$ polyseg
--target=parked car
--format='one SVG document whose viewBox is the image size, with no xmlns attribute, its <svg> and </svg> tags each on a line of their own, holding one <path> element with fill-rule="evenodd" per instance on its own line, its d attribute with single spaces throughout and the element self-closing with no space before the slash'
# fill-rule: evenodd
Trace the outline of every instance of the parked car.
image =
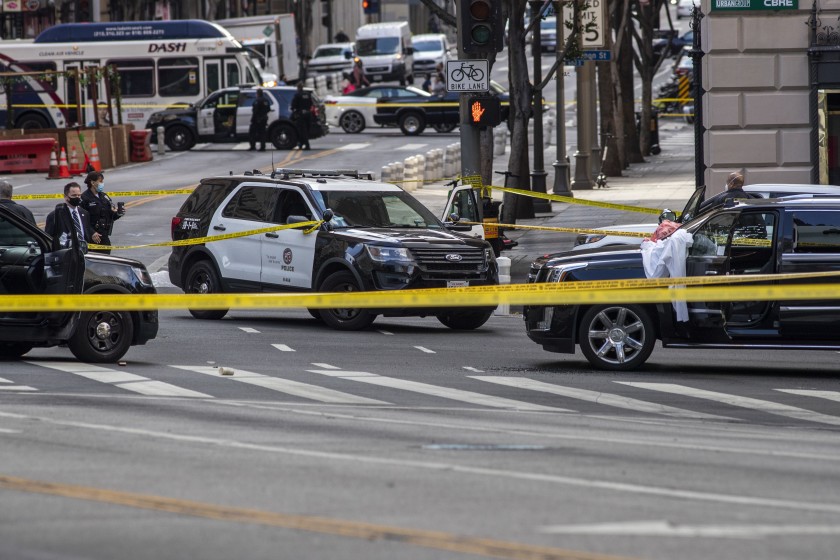
<svg viewBox="0 0 840 560">
<path fill-rule="evenodd" d="M 146 128 L 155 130 L 159 125 L 165 127 L 165 142 L 168 148 L 174 151 L 190 150 L 197 142 L 247 142 L 253 103 L 256 98 L 256 86 L 249 85 L 219 89 L 195 104 L 184 108 L 173 108 L 153 113 L 146 124 Z M 297 145 L 297 130 L 291 119 L 291 101 L 296 91 L 295 87 L 280 86 L 263 89 L 271 106 L 266 138 L 278 149 L 291 149 Z M 326 135 L 328 131 L 323 104 L 313 92 L 314 105 L 309 138 L 316 139 Z M 152 141 L 156 143 L 156 135 L 152 134 Z"/>
<path fill-rule="evenodd" d="M 834 300 L 803 301 L 775 301 L 721 302 L 687 303 L 687 321 L 677 321 L 672 304 L 629 304 L 530 306 L 524 310 L 527 335 L 547 351 L 573 354 L 577 345 L 594 368 L 610 370 L 630 370 L 638 368 L 648 359 L 658 338 L 665 348 L 674 348 L 805 349 L 840 350 L 840 315 Z M 825 271 L 840 271 L 840 263 L 836 258 L 840 248 L 840 198 L 814 199 L 755 199 L 740 201 L 704 214 L 681 227 L 693 237 L 685 262 L 687 276 L 713 276 Z M 560 253 L 547 260 L 539 269 L 535 279 L 536 283 L 634 279 L 646 277 L 639 247 L 619 246 L 581 252 Z"/>
<path fill-rule="evenodd" d="M 332 95 L 325 97 L 324 102 L 326 113 L 326 122 L 331 126 L 338 126 L 348 133 L 361 133 L 367 126 L 375 124 L 374 117 L 378 100 L 385 98 L 401 99 L 406 98 L 414 98 L 418 96 L 431 95 L 414 86 L 374 85 L 373 86 L 361 88 L 344 95 Z"/>
<path fill-rule="evenodd" d="M 541 51 L 555 51 L 557 47 L 557 43 L 556 26 L 557 26 L 556 17 L 552 16 L 553 17 L 548 17 L 540 21 L 539 25 L 540 30 Z"/>
<path fill-rule="evenodd" d="M 326 292 L 365 291 L 491 285 L 498 283 L 498 268 L 489 242 L 469 235 L 471 225 L 443 224 L 422 204 L 399 186 L 373 181 L 369 175 L 346 171 L 279 169 L 270 175 L 252 173 L 203 179 L 172 220 L 172 240 L 184 240 L 222 233 L 229 234 L 283 224 L 324 221 L 315 231 L 307 231 L 307 226 L 183 247 L 174 247 L 169 260 L 169 280 L 189 293 L 322 291 Z M 433 316 L 452 329 L 475 329 L 487 322 L 493 308 L 466 307 L 458 308 L 356 309 L 313 309 L 309 313 L 329 326 L 341 330 L 365 329 L 379 316 Z M 202 319 L 221 319 L 228 310 L 191 310 L 192 316 Z"/>
<path fill-rule="evenodd" d="M 320 45 L 315 50 L 308 64 L 307 69 L 308 74 L 312 75 L 329 74 L 339 72 L 343 74 L 351 72 L 354 64 L 355 50 L 355 45 L 351 42 L 346 43 L 333 43 Z"/>
<path fill-rule="evenodd" d="M 681 19 L 684 17 L 691 17 L 693 9 L 696 7 L 699 8 L 700 4 L 699 0 L 679 0 L 677 4 L 676 12 L 676 16 L 677 20 Z"/>
<path fill-rule="evenodd" d="M 654 54 L 659 55 L 664 49 L 667 56 L 674 56 L 679 54 L 684 47 L 693 47 L 693 31 L 689 31 L 681 35 L 677 35 L 669 30 L 659 31 L 659 37 L 655 38 L 652 45 Z"/>
<path fill-rule="evenodd" d="M 658 223 L 636 223 L 611 226 L 597 229 L 603 230 L 604 234 L 578 234 L 573 250 L 580 250 L 627 244 L 638 245 L 642 242 L 642 237 L 631 237 L 611 234 L 610 231 L 653 233 L 657 227 Z M 798 195 L 835 195 L 840 196 L 840 186 L 828 185 L 788 184 L 752 184 L 743 186 L 744 191 L 751 196 L 763 198 L 777 198 Z M 689 200 L 683 213 L 676 221 L 688 221 L 684 216 L 691 217 L 689 208 L 693 207 L 695 203 L 695 197 L 700 193 L 700 203 L 705 195 L 705 187 L 699 187 L 695 193 Z"/>
<path fill-rule="evenodd" d="M 446 63 L 451 57 L 452 48 L 445 34 L 440 33 L 438 34 L 429 34 L 413 35 L 412 40 L 414 51 L 414 74 L 422 76 L 428 73 L 434 73 L 438 64 L 441 64 L 445 72 Z"/>
<path fill-rule="evenodd" d="M 144 264 L 134 260 L 93 253 L 83 254 L 78 246 L 53 252 L 51 237 L 35 226 L 23 220 L 4 206 L 0 206 L 0 290 L 5 294 L 70 294 L 91 293 L 152 294 L 156 291 Z M 158 329 L 158 316 L 156 311 L 132 312 L 104 309 L 97 311 L 76 312 L 68 311 L 26 313 L 0 312 L 0 359 L 17 359 L 36 347 L 50 347 L 66 345 L 79 360 L 87 362 L 115 362 L 121 359 L 132 345 L 141 345 L 156 337 Z"/>
</svg>

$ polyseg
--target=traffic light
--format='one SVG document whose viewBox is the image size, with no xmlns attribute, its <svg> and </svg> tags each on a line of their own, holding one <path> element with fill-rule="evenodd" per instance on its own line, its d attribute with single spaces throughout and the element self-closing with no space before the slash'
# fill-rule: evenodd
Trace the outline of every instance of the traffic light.
<svg viewBox="0 0 840 560">
<path fill-rule="evenodd" d="M 504 47 L 504 30 L 501 5 L 501 0 L 460 0 L 458 7 L 461 26 L 459 33 L 459 40 L 463 51 L 468 53 L 475 52 L 501 52 Z"/>
<path fill-rule="evenodd" d="M 321 2 L 322 19 L 322 25 L 326 27 L 331 27 L 331 1 L 327 0 Z"/>
<path fill-rule="evenodd" d="M 380 13 L 380 0 L 362 0 L 363 13 L 368 15 Z"/>
<path fill-rule="evenodd" d="M 468 107 L 469 113 L 469 123 L 474 126 L 483 127 L 493 127 L 498 126 L 501 122 L 501 111 L 499 98 L 495 96 L 483 95 L 485 96 L 473 96 L 469 98 L 469 103 Z"/>
</svg>

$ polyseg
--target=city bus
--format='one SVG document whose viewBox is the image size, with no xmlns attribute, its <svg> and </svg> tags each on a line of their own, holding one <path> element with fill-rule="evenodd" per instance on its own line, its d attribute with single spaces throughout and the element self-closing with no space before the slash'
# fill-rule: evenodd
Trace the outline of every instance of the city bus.
<svg viewBox="0 0 840 560">
<path fill-rule="evenodd" d="M 225 29 L 214 23 L 200 20 L 61 24 L 47 29 L 32 40 L 0 41 L 0 78 L 11 76 L 10 92 L 0 91 L 0 128 L 7 125 L 7 95 L 12 94 L 12 128 L 58 128 L 93 124 L 97 108 L 103 116 L 102 106 L 107 94 L 104 81 L 77 84 L 77 75 L 65 72 L 112 65 L 118 71 L 123 123 L 143 128 L 151 113 L 175 105 L 196 102 L 215 90 L 239 84 L 260 84 L 260 75 L 248 53 Z M 106 121 L 118 122 L 115 108 L 113 118 L 104 115 Z M 57 74 L 29 74 L 25 73 L 51 71 Z M 78 114 L 78 103 L 82 103 L 82 115 Z M 94 98 L 100 107 L 92 107 Z M 111 91 L 112 100 L 116 97 L 116 91 Z"/>
</svg>

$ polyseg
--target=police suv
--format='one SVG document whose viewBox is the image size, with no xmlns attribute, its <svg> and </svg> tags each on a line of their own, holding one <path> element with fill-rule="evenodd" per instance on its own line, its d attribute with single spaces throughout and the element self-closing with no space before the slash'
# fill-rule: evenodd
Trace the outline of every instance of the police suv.
<svg viewBox="0 0 840 560">
<path fill-rule="evenodd" d="M 174 248 L 169 260 L 170 281 L 188 293 L 390 290 L 498 284 L 498 271 L 491 246 L 482 239 L 470 236 L 471 226 L 441 223 L 426 207 L 399 186 L 373 181 L 371 176 L 353 171 L 333 171 L 278 169 L 269 175 L 254 173 L 203 179 L 172 220 L 172 240 L 197 239 L 197 244 Z M 369 326 L 379 314 L 387 316 L 435 316 L 445 325 L 454 329 L 475 329 L 487 322 L 493 308 L 457 308 L 351 309 L 309 310 L 314 317 L 339 330 L 358 330 Z M 311 225 L 205 243 L 197 238 L 248 231 L 278 225 L 310 222 L 324 220 L 314 231 Z M 195 318 L 221 319 L 227 310 L 190 310 Z M 456 191 L 462 199 L 467 191 Z"/>
</svg>

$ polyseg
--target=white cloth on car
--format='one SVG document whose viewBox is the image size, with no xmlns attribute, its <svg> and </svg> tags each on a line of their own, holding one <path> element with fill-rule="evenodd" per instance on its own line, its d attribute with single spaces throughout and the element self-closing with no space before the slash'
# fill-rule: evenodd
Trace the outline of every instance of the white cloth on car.
<svg viewBox="0 0 840 560">
<path fill-rule="evenodd" d="M 641 243 L 641 252 L 646 278 L 686 277 L 686 261 L 688 249 L 693 244 L 693 235 L 683 230 L 677 230 L 668 237 L 654 242 L 646 240 Z M 682 322 L 688 321 L 688 309 L 685 301 L 674 301 L 673 305 L 676 313 L 676 320 Z"/>
</svg>

